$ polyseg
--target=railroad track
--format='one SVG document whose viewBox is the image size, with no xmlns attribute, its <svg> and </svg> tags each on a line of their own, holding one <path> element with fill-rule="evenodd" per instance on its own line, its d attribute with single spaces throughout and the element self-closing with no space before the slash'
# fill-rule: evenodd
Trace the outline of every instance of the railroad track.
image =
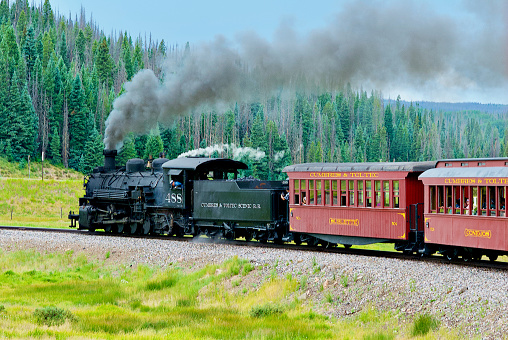
<svg viewBox="0 0 508 340">
<path fill-rule="evenodd" d="M 86 230 L 72 229 L 8 226 L 0 226 L 0 230 L 25 231 L 87 235 L 106 237 L 110 236 L 132 238 L 154 239 L 167 240 L 186 242 L 192 241 L 198 243 L 203 243 L 224 244 L 236 246 L 275 249 L 281 249 L 311 252 L 320 252 L 341 254 L 385 258 L 400 259 L 410 261 L 425 261 L 447 265 L 454 265 L 481 268 L 504 270 L 508 270 L 508 262 L 492 261 L 485 260 L 477 261 L 470 261 L 466 262 L 460 259 L 452 261 L 447 260 L 445 257 L 438 255 L 428 257 L 421 257 L 414 255 L 409 255 L 394 251 L 387 251 L 352 248 L 347 249 L 340 246 L 334 247 L 310 246 L 305 245 L 287 244 L 264 243 L 251 241 L 216 239 L 201 237 L 196 238 L 188 237 L 169 237 L 165 235 L 145 235 L 115 234 L 95 231 L 91 233 Z"/>
</svg>

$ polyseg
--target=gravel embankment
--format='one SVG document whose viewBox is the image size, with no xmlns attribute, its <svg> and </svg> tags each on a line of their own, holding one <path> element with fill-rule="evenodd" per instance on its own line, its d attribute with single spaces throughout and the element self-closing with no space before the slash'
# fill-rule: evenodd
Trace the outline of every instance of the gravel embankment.
<svg viewBox="0 0 508 340">
<path fill-rule="evenodd" d="M 154 240 L 82 235 L 59 234 L 25 231 L 12 231 L 0 230 L 0 248 L 6 251 L 22 249 L 34 249 L 40 252 L 60 252 L 71 250 L 76 254 L 84 252 L 93 259 L 105 260 L 106 251 L 111 253 L 105 263 L 145 264 L 164 267 L 177 262 L 183 267 L 200 267 L 210 263 L 218 264 L 236 255 L 253 263 L 258 268 L 249 279 L 261 282 L 271 275 L 274 269 L 281 278 L 290 274 L 300 280 L 307 280 L 306 290 L 298 292 L 296 297 L 306 303 L 311 303 L 319 312 L 341 318 L 355 314 L 364 308 L 371 306 L 379 310 L 393 311 L 401 321 L 410 320 L 411 316 L 426 313 L 432 314 L 441 321 L 441 326 L 459 330 L 465 335 L 488 339 L 506 338 L 508 333 L 508 272 L 447 264 L 436 264 L 418 260 L 410 261 L 349 255 L 332 254 L 261 248 L 241 247 L 218 244 L 182 242 L 167 240 Z"/>
</svg>

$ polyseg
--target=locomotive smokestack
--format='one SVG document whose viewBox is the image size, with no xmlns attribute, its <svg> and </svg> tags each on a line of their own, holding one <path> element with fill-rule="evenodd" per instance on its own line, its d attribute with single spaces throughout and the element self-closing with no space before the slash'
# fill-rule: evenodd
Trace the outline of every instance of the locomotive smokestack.
<svg viewBox="0 0 508 340">
<path fill-rule="evenodd" d="M 104 171 L 106 172 L 115 170 L 116 168 L 115 158 L 117 154 L 117 150 L 113 150 L 105 149 L 104 148 L 103 153 L 105 157 L 104 166 Z"/>
</svg>

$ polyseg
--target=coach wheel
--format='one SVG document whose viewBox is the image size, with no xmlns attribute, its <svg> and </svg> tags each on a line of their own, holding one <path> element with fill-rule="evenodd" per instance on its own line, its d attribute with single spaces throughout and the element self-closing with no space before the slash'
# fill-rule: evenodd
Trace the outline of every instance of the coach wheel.
<svg viewBox="0 0 508 340">
<path fill-rule="evenodd" d="M 498 256 L 497 254 L 490 254 L 488 255 L 487 255 L 490 261 L 493 262 L 497 260 Z"/>
<path fill-rule="evenodd" d="M 452 261 L 457 259 L 458 255 L 458 251 L 456 249 L 452 249 L 452 250 L 447 251 L 445 257 L 446 255 L 447 260 Z"/>
<path fill-rule="evenodd" d="M 469 254 L 466 254 L 462 255 L 462 258 L 464 262 L 469 262 L 473 260 L 472 256 Z"/>
<path fill-rule="evenodd" d="M 352 245 L 350 244 L 343 244 L 344 248 L 347 249 L 351 248 Z"/>
<path fill-rule="evenodd" d="M 300 235 L 294 235 L 294 243 L 297 245 L 301 245 L 302 242 L 301 237 Z"/>
<path fill-rule="evenodd" d="M 311 237 L 309 237 L 308 241 L 307 239 L 307 243 L 309 246 L 313 246 L 313 247 L 317 246 L 318 242 L 319 242 L 317 238 Z"/>
<path fill-rule="evenodd" d="M 246 232 L 244 237 L 246 242 L 248 242 L 252 241 L 253 237 L 252 233 L 250 231 L 246 231 Z"/>
</svg>

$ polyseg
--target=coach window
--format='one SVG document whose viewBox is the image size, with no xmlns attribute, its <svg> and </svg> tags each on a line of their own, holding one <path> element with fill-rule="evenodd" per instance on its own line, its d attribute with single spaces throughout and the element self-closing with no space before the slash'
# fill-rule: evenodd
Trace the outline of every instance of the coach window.
<svg viewBox="0 0 508 340">
<path fill-rule="evenodd" d="M 498 202 L 499 212 L 500 216 L 505 216 L 506 211 L 505 204 L 505 188 L 503 187 L 498 187 Z"/>
<path fill-rule="evenodd" d="M 430 210 L 431 213 L 435 213 L 437 212 L 436 199 L 436 186 L 430 186 L 429 188 Z"/>
<path fill-rule="evenodd" d="M 477 214 L 479 215 L 483 215 L 483 216 L 487 215 L 488 203 L 487 195 L 487 191 L 485 186 L 481 186 L 483 187 L 479 187 L 479 204 L 478 204 L 480 211 L 481 212 Z"/>
<path fill-rule="evenodd" d="M 437 186 L 437 195 L 438 195 L 437 199 L 439 210 L 438 212 L 440 213 L 444 213 L 444 190 L 443 186 Z"/>
<path fill-rule="evenodd" d="M 451 214 L 452 212 L 453 207 L 452 188 L 451 186 L 446 186 L 445 189 L 445 200 L 446 206 L 445 213 Z"/>
<path fill-rule="evenodd" d="M 489 205 L 488 203 L 489 214 L 487 215 L 492 216 L 496 216 L 496 187 L 488 187 L 488 199 Z"/>
<path fill-rule="evenodd" d="M 365 183 L 361 180 L 357 182 L 358 196 L 358 206 L 364 206 L 364 200 L 363 183 Z"/>
<path fill-rule="evenodd" d="M 469 187 L 465 186 L 467 187 L 462 187 L 462 191 L 461 189 L 462 195 L 462 214 L 466 214 L 469 215 L 471 210 L 471 199 L 470 201 L 471 194 L 470 196 L 471 192 L 470 187 Z"/>
<path fill-rule="evenodd" d="M 381 208 L 382 200 L 381 181 L 377 180 L 375 182 L 375 189 L 374 187 L 375 193 L 375 206 Z"/>
<path fill-rule="evenodd" d="M 325 180 L 324 182 L 325 198 L 325 205 L 330 205 L 331 203 L 330 183 L 330 181 L 329 180 Z"/>
<path fill-rule="evenodd" d="M 399 181 L 393 181 L 393 207 L 395 208 L 399 208 Z"/>
<path fill-rule="evenodd" d="M 354 206 L 355 202 L 355 198 L 354 200 L 355 195 L 354 188 L 354 182 L 353 180 L 349 180 L 348 183 L 348 190 L 349 200 L 348 205 L 350 206 Z"/>
<path fill-rule="evenodd" d="M 477 215 L 478 213 L 478 187 L 470 187 L 471 189 L 471 197 L 472 201 L 471 203 L 472 211 L 472 215 Z"/>
<path fill-rule="evenodd" d="M 301 197 L 301 204 L 307 204 L 307 182 L 306 180 L 302 180 L 300 181 Z"/>
<path fill-rule="evenodd" d="M 346 206 L 347 194 L 347 189 L 346 191 L 347 185 L 347 181 L 345 180 L 341 180 L 341 200 L 340 205 L 342 206 Z"/>
<path fill-rule="evenodd" d="M 383 189 L 384 203 L 384 207 L 390 207 L 390 185 L 389 181 L 383 181 Z"/>
<path fill-rule="evenodd" d="M 316 180 L 316 204 L 320 205 L 324 204 L 322 202 L 322 181 L 320 180 Z"/>
<path fill-rule="evenodd" d="M 300 180 L 296 179 L 295 181 L 294 179 L 294 199 L 293 203 L 296 204 L 300 204 Z"/>
<path fill-rule="evenodd" d="M 315 204 L 315 181 L 313 180 L 309 180 L 309 199 L 308 204 L 313 205 Z"/>
<path fill-rule="evenodd" d="M 452 197 L 453 203 L 453 213 L 456 214 L 460 214 L 460 205 L 461 199 L 460 190 L 460 186 L 454 186 L 453 189 L 453 199 Z"/>
<path fill-rule="evenodd" d="M 338 185 L 337 180 L 332 180 L 332 195 L 333 199 L 332 204 L 336 206 L 337 204 L 338 206 Z"/>
<path fill-rule="evenodd" d="M 367 207 L 372 207 L 372 192 L 371 187 L 372 183 L 371 181 L 367 181 L 365 182 L 366 190 L 366 203 Z"/>
</svg>

